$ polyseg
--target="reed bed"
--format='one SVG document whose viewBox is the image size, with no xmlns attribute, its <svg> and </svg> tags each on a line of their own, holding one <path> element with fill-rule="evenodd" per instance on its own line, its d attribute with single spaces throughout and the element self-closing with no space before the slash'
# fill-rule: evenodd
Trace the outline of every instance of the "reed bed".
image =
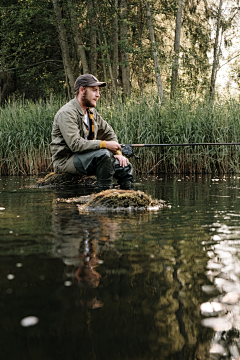
<svg viewBox="0 0 240 360">
<path fill-rule="evenodd" d="M 2 175 L 31 175 L 52 170 L 51 157 L 49 149 L 49 145 L 51 138 L 51 128 L 53 120 L 55 114 L 65 101 L 60 99 L 52 99 L 47 102 L 40 101 L 36 103 L 28 101 L 14 101 L 5 105 L 4 108 L 0 108 L 0 135 L 1 139 L 0 158 L 0 170 Z"/>
<path fill-rule="evenodd" d="M 106 105 L 103 100 L 98 106 L 98 110 L 104 119 L 111 124 L 118 136 L 119 142 L 124 144 L 135 143 L 149 144 L 154 143 L 169 143 L 236 142 L 240 142 L 240 103 L 234 99 L 217 99 L 213 102 L 201 99 L 176 99 L 172 101 L 167 101 L 160 107 L 157 99 L 152 97 L 143 99 L 130 99 L 124 103 L 119 98 L 111 105 Z M 49 150 L 49 144 L 51 140 L 51 131 L 54 115 L 67 100 L 59 98 L 34 103 L 29 101 L 14 101 L 0 108 L 0 171 L 2 175 L 32 175 L 47 171 L 52 171 L 51 156 Z M 148 148 L 136 150 L 137 154 L 141 156 L 140 160 L 131 159 L 137 173 L 222 173 L 239 173 L 240 146 L 197 146 L 193 147 L 174 147 Z"/>
</svg>

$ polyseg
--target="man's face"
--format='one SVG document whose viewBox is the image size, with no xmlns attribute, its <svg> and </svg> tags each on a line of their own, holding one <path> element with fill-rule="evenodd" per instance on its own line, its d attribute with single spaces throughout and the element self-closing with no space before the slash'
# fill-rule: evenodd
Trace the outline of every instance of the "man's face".
<svg viewBox="0 0 240 360">
<path fill-rule="evenodd" d="M 100 86 L 96 86 L 94 87 L 87 87 L 84 91 L 82 97 L 82 101 L 84 106 L 89 107 L 95 107 L 96 105 L 96 103 L 100 96 L 99 87 Z"/>
</svg>

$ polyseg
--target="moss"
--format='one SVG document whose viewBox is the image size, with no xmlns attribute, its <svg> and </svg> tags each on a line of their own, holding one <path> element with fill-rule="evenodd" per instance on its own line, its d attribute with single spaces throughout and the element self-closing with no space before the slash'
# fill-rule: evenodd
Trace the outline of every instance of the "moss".
<svg viewBox="0 0 240 360">
<path fill-rule="evenodd" d="M 146 207 L 151 205 L 152 201 L 151 197 L 144 193 L 145 192 L 126 190 L 107 190 L 102 192 L 95 195 L 86 205 L 90 207 L 101 206 L 109 207 L 113 208 L 122 207 Z"/>
<path fill-rule="evenodd" d="M 139 191 L 127 190 L 123 190 L 109 189 L 96 194 L 91 195 L 88 197 L 73 198 L 71 199 L 63 200 L 64 202 L 76 202 L 81 204 L 85 201 L 85 205 L 78 205 L 80 211 L 99 209 L 124 209 L 133 208 L 136 210 L 144 209 L 148 209 L 153 207 L 162 208 L 165 202 L 161 200 L 154 200 L 148 195 L 143 192 Z M 59 199 L 56 201 L 63 201 Z"/>
</svg>

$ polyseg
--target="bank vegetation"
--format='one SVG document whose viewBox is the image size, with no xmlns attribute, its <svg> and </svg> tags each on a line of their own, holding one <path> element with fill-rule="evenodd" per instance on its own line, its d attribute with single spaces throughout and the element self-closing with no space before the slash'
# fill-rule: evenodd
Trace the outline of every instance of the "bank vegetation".
<svg viewBox="0 0 240 360">
<path fill-rule="evenodd" d="M 165 100 L 160 107 L 158 97 L 153 95 L 142 98 L 132 98 L 123 102 L 121 96 L 112 104 L 107 103 L 103 98 L 100 102 L 97 109 L 104 119 L 110 123 L 115 131 L 121 144 L 144 144 L 159 143 L 164 144 L 218 142 L 240 142 L 240 124 L 239 120 L 240 104 L 236 99 L 225 99 L 216 98 L 214 102 L 208 99 L 193 98 L 183 99 Z M 34 102 L 29 100 L 13 101 L 0 108 L 0 170 L 2 175 L 32 175 L 52 170 L 52 163 L 49 148 L 53 118 L 58 109 L 66 102 L 65 98 L 58 97 L 43 101 Z M 208 173 L 219 174 L 239 172 L 240 146 L 205 146 L 173 147 L 169 146 L 157 148 L 139 148 L 135 153 L 140 156 L 138 160 L 131 158 L 137 173 Z"/>
</svg>

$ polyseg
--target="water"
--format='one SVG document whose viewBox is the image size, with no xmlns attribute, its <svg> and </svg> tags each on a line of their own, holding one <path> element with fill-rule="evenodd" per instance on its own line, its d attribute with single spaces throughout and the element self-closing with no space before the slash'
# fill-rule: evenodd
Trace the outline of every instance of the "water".
<svg viewBox="0 0 240 360">
<path fill-rule="evenodd" d="M 239 279 L 240 269 L 239 249 L 240 245 L 240 177 L 233 176 L 217 179 L 206 176 L 176 176 L 142 179 L 138 179 L 137 189 L 146 191 L 154 197 L 166 200 L 171 206 L 157 212 L 125 213 L 92 213 L 79 215 L 76 205 L 67 203 L 57 204 L 53 200 L 59 197 L 70 197 L 89 194 L 89 189 L 32 189 L 27 187 L 35 182 L 34 178 L 13 177 L 1 177 L 0 185 L 0 359 L 16 360 L 41 359 L 101 360 L 158 359 L 238 359 L 240 351 L 240 283 Z"/>
</svg>

